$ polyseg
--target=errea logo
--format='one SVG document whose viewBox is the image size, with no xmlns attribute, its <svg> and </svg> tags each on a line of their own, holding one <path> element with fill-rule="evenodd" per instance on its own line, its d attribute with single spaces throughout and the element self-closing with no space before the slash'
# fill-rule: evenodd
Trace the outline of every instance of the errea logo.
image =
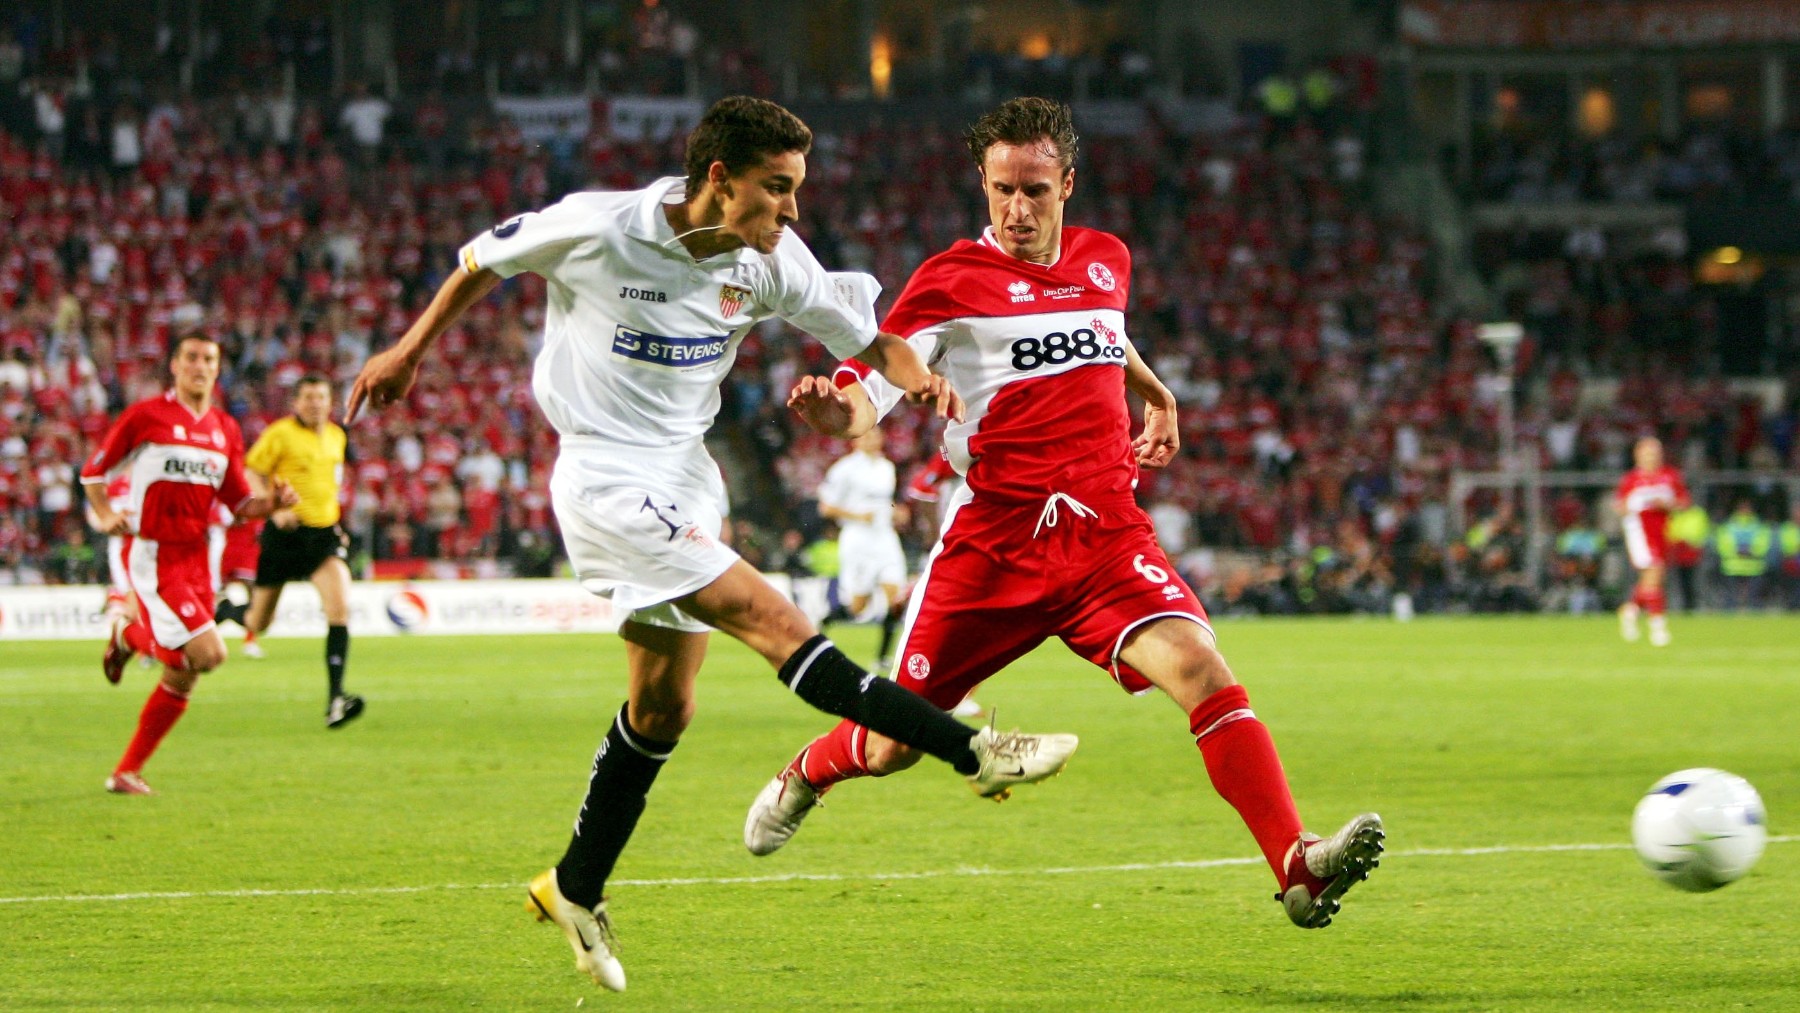
<svg viewBox="0 0 1800 1013">
<path fill-rule="evenodd" d="M 1030 283 L 1023 280 L 1017 280 L 1006 287 L 1013 303 L 1021 303 L 1035 301 L 1035 296 L 1032 292 Z"/>
</svg>

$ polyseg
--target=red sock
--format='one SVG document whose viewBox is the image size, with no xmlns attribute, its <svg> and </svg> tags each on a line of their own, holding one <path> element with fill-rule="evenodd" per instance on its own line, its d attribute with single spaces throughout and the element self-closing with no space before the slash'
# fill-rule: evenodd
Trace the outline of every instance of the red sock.
<svg viewBox="0 0 1800 1013">
<path fill-rule="evenodd" d="M 848 720 L 844 720 L 831 731 L 817 739 L 799 754 L 792 765 L 816 791 L 821 792 L 844 780 L 870 775 L 863 755 L 868 733 L 867 729 Z"/>
<path fill-rule="evenodd" d="M 115 773 L 140 771 L 167 733 L 187 709 L 188 699 L 173 692 L 159 682 L 153 690 L 141 711 L 136 731 L 119 763 L 115 769 Z"/>
<path fill-rule="evenodd" d="M 1212 694 L 1190 713 L 1190 727 L 1202 752 L 1209 776 L 1217 792 L 1236 809 L 1255 838 L 1283 890 L 1286 886 L 1285 856 L 1303 829 L 1270 734 L 1249 708 L 1247 690 L 1236 684 Z"/>
<path fill-rule="evenodd" d="M 1648 613 L 1653 616 L 1659 616 L 1664 615 L 1666 611 L 1667 599 L 1666 592 L 1661 588 L 1649 591 L 1642 592 L 1643 606 Z"/>
<path fill-rule="evenodd" d="M 164 647 L 156 642 L 148 624 L 140 617 L 124 627 L 123 636 L 127 645 L 136 653 L 148 655 L 168 666 L 180 670 L 186 670 L 186 657 L 182 652 Z"/>
</svg>

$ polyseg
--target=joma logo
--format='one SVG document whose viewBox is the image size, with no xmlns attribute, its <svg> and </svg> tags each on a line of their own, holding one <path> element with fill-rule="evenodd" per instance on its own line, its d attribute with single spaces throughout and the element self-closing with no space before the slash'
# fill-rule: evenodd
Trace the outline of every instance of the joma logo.
<svg viewBox="0 0 1800 1013">
<path fill-rule="evenodd" d="M 632 299 L 660 303 L 667 303 L 666 293 L 626 286 L 620 289 L 618 297 L 622 299 Z"/>
</svg>

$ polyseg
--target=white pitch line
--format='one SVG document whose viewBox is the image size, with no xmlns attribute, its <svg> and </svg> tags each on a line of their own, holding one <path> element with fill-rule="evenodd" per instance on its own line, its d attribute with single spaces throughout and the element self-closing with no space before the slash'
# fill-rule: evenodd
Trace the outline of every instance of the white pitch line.
<svg viewBox="0 0 1800 1013">
<path fill-rule="evenodd" d="M 1028 869 L 996 869 L 977 867 L 911 872 L 843 873 L 788 873 L 756 876 L 643 879 L 611 880 L 611 886 L 666 887 L 774 884 L 796 882 L 849 882 L 902 881 L 968 877 L 1020 877 L 1211 868 L 1263 864 L 1262 857 L 1229 858 Z M 110 902 L 146 900 L 381 895 L 474 890 L 524 889 L 525 882 L 511 883 L 454 884 L 378 887 L 173 891 L 0 897 L 0 904 Z M 1614 842 L 1458 848 L 1422 848 L 1388 853 L 1385 858 L 1476 857 L 1494 855 L 1627 850 L 1630 843 Z M 1800 835 L 1769 836 L 1770 845 L 1800 842 Z"/>
</svg>

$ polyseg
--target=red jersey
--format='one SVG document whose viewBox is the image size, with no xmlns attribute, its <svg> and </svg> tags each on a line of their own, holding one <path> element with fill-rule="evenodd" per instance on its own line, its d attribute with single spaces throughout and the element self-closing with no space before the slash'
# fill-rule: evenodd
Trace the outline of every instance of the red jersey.
<svg viewBox="0 0 1800 1013">
<path fill-rule="evenodd" d="M 1064 228 L 1060 256 L 1049 266 L 1018 260 L 999 248 L 990 228 L 979 242 L 961 241 L 927 260 L 912 277 L 883 324 L 883 330 L 907 338 L 926 363 L 948 378 L 967 402 L 966 420 L 948 425 L 943 440 L 951 463 L 976 493 L 991 501 L 1040 502 L 1058 491 L 1094 505 L 1131 500 L 1137 473 L 1124 390 L 1125 315 L 1131 268 L 1130 252 L 1117 237 L 1088 228 Z M 854 360 L 839 369 L 839 385 L 861 379 L 882 415 L 901 399 L 902 392 Z"/>
<path fill-rule="evenodd" d="M 1659 530 L 1665 525 L 1669 513 L 1680 504 L 1688 501 L 1688 493 L 1680 473 L 1671 467 L 1664 466 L 1655 470 L 1646 472 L 1634 468 L 1625 474 L 1617 487 L 1616 494 L 1624 513 L 1638 516 L 1647 524 L 1654 524 Z"/>
<path fill-rule="evenodd" d="M 80 472 L 84 485 L 105 482 L 121 473 L 130 476 L 129 500 L 123 512 L 135 518 L 135 534 L 159 542 L 204 542 L 216 500 L 235 513 L 254 495 L 243 472 L 242 434 L 232 418 L 216 406 L 197 416 L 170 392 L 133 404 L 124 411 Z"/>
<path fill-rule="evenodd" d="M 1665 466 L 1652 471 L 1629 470 L 1621 480 L 1615 494 L 1622 505 L 1621 523 L 1628 554 L 1634 568 L 1643 569 L 1663 563 L 1667 554 L 1666 527 L 1669 513 L 1690 498 L 1678 470 Z"/>
</svg>

